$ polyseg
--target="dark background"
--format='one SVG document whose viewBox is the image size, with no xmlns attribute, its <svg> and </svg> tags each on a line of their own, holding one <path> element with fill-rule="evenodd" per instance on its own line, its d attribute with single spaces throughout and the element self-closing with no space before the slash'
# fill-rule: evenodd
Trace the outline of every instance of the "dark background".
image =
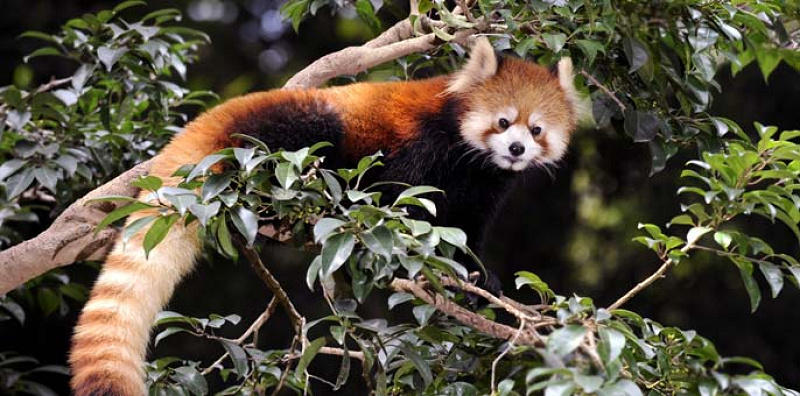
<svg viewBox="0 0 800 396">
<path fill-rule="evenodd" d="M 681 165 L 694 154 L 690 152 L 678 154 L 661 173 L 649 177 L 648 149 L 619 134 L 585 129 L 576 135 L 570 153 L 553 177 L 532 170 L 522 179 L 492 230 L 485 261 L 499 274 L 512 297 L 514 272 L 527 269 L 539 274 L 558 294 L 591 296 L 598 306 L 606 306 L 657 268 L 657 257 L 632 240 L 638 222 L 664 224 L 681 211 L 675 192 Z M 151 0 L 145 11 L 170 6 L 184 10 L 184 24 L 209 33 L 213 43 L 203 48 L 200 63 L 189 67 L 188 84 L 191 88 L 212 90 L 225 98 L 279 86 L 290 76 L 321 55 L 370 39 L 369 31 L 355 19 L 331 18 L 324 9 L 316 18 L 302 23 L 299 36 L 277 16 L 280 0 L 183 0 L 171 2 Z M 800 389 L 800 337 L 793 336 L 800 321 L 800 292 L 788 282 L 781 296 L 774 300 L 765 295 L 760 308 L 753 315 L 737 269 L 730 263 L 697 253 L 625 306 L 666 325 L 694 330 L 713 341 L 722 355 L 754 357 L 784 386 Z M 112 7 L 116 2 L 67 0 L 57 1 L 3 0 L 0 15 L 0 85 L 16 84 L 24 89 L 70 73 L 75 65 L 45 56 L 22 65 L 21 58 L 41 43 L 15 37 L 27 29 L 53 32 L 70 18 Z M 238 313 L 244 321 L 230 332 L 231 337 L 241 332 L 264 307 L 269 296 L 245 263 L 233 264 L 210 256 L 179 289 L 168 309 L 192 316 Z M 788 130 L 800 126 L 800 75 L 782 64 L 766 83 L 754 65 L 733 78 L 727 70 L 720 71 L 723 92 L 716 96 L 714 114 L 732 118 L 747 130 L 755 120 Z M 13 350 L 36 357 L 48 364 L 64 364 L 70 332 L 80 307 L 75 306 L 65 317 L 42 317 L 31 311 L 25 327 L 7 321 L 0 326 L 0 351 Z M 306 268 L 302 257 L 284 248 L 272 248 L 269 262 L 305 315 L 312 319 L 326 313 L 320 298 L 307 290 L 303 277 Z M 209 363 L 222 353 L 220 345 L 177 335 L 165 341 L 158 347 L 158 356 L 173 355 Z M 748 228 L 755 235 L 764 235 L 774 247 L 798 257 L 798 244 L 788 228 L 756 220 L 735 225 Z M 290 339 L 286 318 L 280 315 L 273 318 L 260 338 L 262 347 L 285 347 Z M 68 269 L 70 276 L 90 284 L 98 272 L 90 266 L 78 265 Z M 385 317 L 385 301 L 375 296 L 363 310 L 363 317 Z M 387 24 L 405 15 L 404 6 L 387 2 L 380 15 Z M 337 361 L 320 359 L 315 369 L 325 378 L 336 378 Z M 66 379 L 54 376 L 51 380 L 55 388 L 65 392 Z M 358 390 L 358 378 L 353 374 L 354 384 L 341 392 L 347 394 Z"/>
</svg>

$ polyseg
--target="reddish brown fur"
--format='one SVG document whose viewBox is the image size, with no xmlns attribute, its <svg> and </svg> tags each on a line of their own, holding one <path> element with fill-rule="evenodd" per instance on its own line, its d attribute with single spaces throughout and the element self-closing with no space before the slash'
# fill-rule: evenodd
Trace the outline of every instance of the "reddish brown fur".
<svg viewBox="0 0 800 396">
<path fill-rule="evenodd" d="M 575 123 L 572 105 L 567 102 L 567 98 L 557 78 L 547 68 L 514 58 L 506 58 L 503 62 L 496 75 L 488 80 L 478 89 L 471 92 L 467 102 L 467 107 L 485 109 L 498 110 L 510 104 L 514 105 L 519 112 L 515 122 L 526 124 L 531 113 L 536 112 L 546 117 L 550 125 L 565 125 L 567 132 L 574 130 Z M 486 130 L 483 135 L 484 141 L 491 133 L 499 133 L 503 131 L 496 124 L 494 128 Z M 547 150 L 547 143 L 545 138 L 536 140 Z M 530 87 L 532 82 L 536 84 L 530 89 L 520 89 L 520 87 Z"/>
</svg>

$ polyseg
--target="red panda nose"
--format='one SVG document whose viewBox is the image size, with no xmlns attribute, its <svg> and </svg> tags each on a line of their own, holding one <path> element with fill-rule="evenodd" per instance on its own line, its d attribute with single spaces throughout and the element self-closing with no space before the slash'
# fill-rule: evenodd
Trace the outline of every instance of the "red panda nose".
<svg viewBox="0 0 800 396">
<path fill-rule="evenodd" d="M 515 142 L 510 145 L 508 149 L 511 155 L 515 156 L 519 156 L 523 154 L 525 152 L 525 148 L 522 144 L 518 142 Z"/>
</svg>

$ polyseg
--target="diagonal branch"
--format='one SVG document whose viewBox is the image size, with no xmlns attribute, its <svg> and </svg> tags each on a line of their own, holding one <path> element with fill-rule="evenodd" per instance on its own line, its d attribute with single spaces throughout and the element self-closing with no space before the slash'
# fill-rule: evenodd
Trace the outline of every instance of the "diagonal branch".
<svg viewBox="0 0 800 396">
<path fill-rule="evenodd" d="M 122 204 L 114 202 L 90 203 L 90 200 L 109 195 L 134 196 L 138 193 L 138 188 L 128 185 L 132 180 L 147 173 L 151 161 L 146 161 L 125 172 L 112 180 L 87 194 L 68 207 L 53 223 L 48 229 L 36 237 L 0 252 L 0 291 L 1 296 L 19 285 L 54 268 L 67 265 L 80 260 L 102 260 L 110 249 L 118 231 L 109 227 L 95 234 L 96 225 L 109 213 Z"/>
</svg>

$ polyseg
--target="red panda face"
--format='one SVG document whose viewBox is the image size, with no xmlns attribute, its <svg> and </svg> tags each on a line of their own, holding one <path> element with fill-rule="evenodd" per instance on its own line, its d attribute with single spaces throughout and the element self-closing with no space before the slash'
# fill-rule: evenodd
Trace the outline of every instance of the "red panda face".
<svg viewBox="0 0 800 396">
<path fill-rule="evenodd" d="M 457 95 L 465 102 L 465 111 L 460 120 L 460 133 L 465 142 L 489 156 L 492 162 L 501 169 L 520 171 L 533 166 L 553 163 L 562 158 L 566 151 L 570 136 L 575 124 L 575 94 L 571 61 L 567 57 L 559 62 L 557 74 L 541 66 L 518 59 L 505 59 L 498 63 L 489 43 L 477 43 L 471 53 L 470 62 L 452 78 L 448 91 Z"/>
</svg>

